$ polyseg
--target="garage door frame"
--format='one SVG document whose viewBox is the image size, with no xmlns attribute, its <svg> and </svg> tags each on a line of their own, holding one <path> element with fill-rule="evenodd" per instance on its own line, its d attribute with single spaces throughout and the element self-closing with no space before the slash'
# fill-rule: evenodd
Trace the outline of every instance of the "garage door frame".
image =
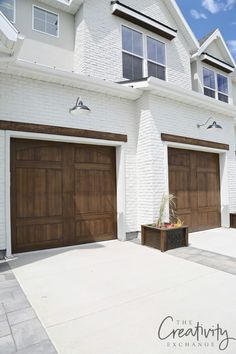
<svg viewBox="0 0 236 354">
<path fill-rule="evenodd" d="M 169 193 L 169 175 L 168 170 L 169 172 L 168 155 L 168 148 L 185 149 L 219 154 L 220 181 L 220 187 L 221 209 L 221 227 L 230 227 L 229 206 L 229 197 L 228 174 L 228 170 L 227 166 L 228 164 L 228 160 L 227 151 L 223 149 L 211 148 L 200 146 L 187 144 L 177 143 L 173 142 L 163 141 L 164 147 L 164 166 L 166 177 L 165 192 Z"/>
<path fill-rule="evenodd" d="M 110 146 L 116 147 L 116 168 L 117 174 L 116 173 L 117 194 L 117 238 L 121 241 L 126 241 L 125 218 L 125 157 L 124 150 L 125 142 L 104 140 L 87 138 L 81 138 L 75 137 L 33 133 L 13 131 L 5 131 L 5 153 L 6 159 L 5 163 L 6 169 L 5 181 L 6 191 L 5 195 L 6 201 L 6 253 L 7 257 L 12 257 L 11 224 L 11 205 L 10 182 L 10 146 L 12 138 L 36 140 L 54 141 L 55 142 L 71 143 Z"/>
</svg>

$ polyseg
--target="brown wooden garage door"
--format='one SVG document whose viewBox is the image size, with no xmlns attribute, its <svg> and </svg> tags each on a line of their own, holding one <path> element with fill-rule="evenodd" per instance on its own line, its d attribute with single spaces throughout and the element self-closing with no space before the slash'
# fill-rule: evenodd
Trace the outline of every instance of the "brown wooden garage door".
<svg viewBox="0 0 236 354">
<path fill-rule="evenodd" d="M 115 239 L 117 235 L 116 224 L 116 191 L 115 148 L 110 147 L 70 144 L 15 139 L 11 140 L 11 188 L 12 244 L 13 252 L 19 252 L 86 243 L 97 241 Z"/>
<path fill-rule="evenodd" d="M 221 223 L 220 204 L 220 188 L 219 165 L 219 155 L 217 154 L 179 149 L 169 148 L 168 158 L 169 160 L 169 189 L 176 197 L 177 210 L 179 217 L 183 220 L 185 224 L 190 226 L 190 231 L 197 231 L 220 227 Z"/>
</svg>

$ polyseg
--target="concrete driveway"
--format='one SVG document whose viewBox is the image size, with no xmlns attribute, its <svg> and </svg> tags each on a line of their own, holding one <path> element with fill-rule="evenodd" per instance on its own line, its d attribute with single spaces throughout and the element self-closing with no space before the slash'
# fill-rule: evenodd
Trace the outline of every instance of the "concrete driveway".
<svg viewBox="0 0 236 354">
<path fill-rule="evenodd" d="M 217 229 L 203 231 L 190 234 L 190 246 L 206 250 L 231 257 L 236 258 L 236 229 L 219 228 Z"/>
<path fill-rule="evenodd" d="M 156 354 L 175 353 L 188 354 L 197 353 L 218 354 L 222 335 L 217 342 L 216 337 L 200 338 L 198 343 L 197 338 L 187 337 L 162 340 L 158 339 L 158 331 L 161 321 L 168 316 L 173 316 L 173 324 L 170 318 L 164 323 L 160 336 L 164 337 L 174 329 L 182 327 L 186 330 L 195 326 L 198 321 L 207 329 L 218 324 L 232 337 L 236 337 L 236 279 L 234 275 L 203 266 L 153 249 L 130 242 L 109 241 L 100 243 L 55 250 L 50 250 L 19 255 L 9 262 L 10 266 L 41 321 L 57 350 L 61 354 Z M 225 353 L 236 354 L 236 341 L 230 340 Z"/>
</svg>

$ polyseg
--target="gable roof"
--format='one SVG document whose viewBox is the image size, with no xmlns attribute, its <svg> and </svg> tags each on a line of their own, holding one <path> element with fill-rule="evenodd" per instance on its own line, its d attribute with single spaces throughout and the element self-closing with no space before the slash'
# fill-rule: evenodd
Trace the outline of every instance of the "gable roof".
<svg viewBox="0 0 236 354">
<path fill-rule="evenodd" d="M 194 53 L 199 47 L 199 43 L 193 32 L 187 22 L 182 13 L 175 0 L 165 0 L 164 2 L 170 12 L 173 16 L 177 24 L 182 31 L 183 35 L 188 43 L 189 45 L 190 53 Z"/>
<path fill-rule="evenodd" d="M 218 28 L 209 33 L 199 41 L 200 45 L 199 49 L 193 54 L 192 58 L 199 56 L 205 52 L 207 51 L 207 49 L 210 45 L 212 43 L 217 40 L 217 44 L 222 51 L 223 52 L 224 52 L 227 58 L 227 63 L 232 66 L 235 67 L 235 62 L 233 57 L 228 47 L 227 46 L 225 41 L 219 29 Z"/>
<path fill-rule="evenodd" d="M 214 29 L 207 34 L 202 38 L 198 40 L 201 47 L 204 43 L 205 42 L 206 42 L 217 29 L 216 27 L 215 29 Z"/>
</svg>

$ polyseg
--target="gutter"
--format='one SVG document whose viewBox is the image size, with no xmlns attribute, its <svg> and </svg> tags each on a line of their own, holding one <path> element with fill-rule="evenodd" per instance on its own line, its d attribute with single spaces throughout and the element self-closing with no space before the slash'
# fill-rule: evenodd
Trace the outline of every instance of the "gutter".
<svg viewBox="0 0 236 354">
<path fill-rule="evenodd" d="M 43 65 L 20 59 L 15 59 L 17 60 L 11 62 L 7 65 L 0 66 L 0 72 L 7 74 L 26 77 L 27 78 L 36 79 L 47 82 L 59 84 L 95 92 L 104 93 L 109 95 L 126 99 L 131 100 L 137 100 L 142 94 L 142 92 L 132 87 L 126 87 L 116 83 L 88 76 L 71 71 L 68 71 Z"/>
<path fill-rule="evenodd" d="M 165 98 L 170 99 L 186 104 L 196 107 L 206 109 L 212 112 L 219 114 L 223 114 L 236 119 L 236 106 L 230 105 L 208 97 L 200 93 L 190 90 L 185 89 L 167 82 L 153 77 L 150 77 L 145 80 L 134 82 L 130 82 L 122 84 L 126 86 L 131 86 L 135 88 L 140 90 L 149 92 L 154 95 Z"/>
<path fill-rule="evenodd" d="M 141 80 L 130 82 L 116 83 L 88 76 L 71 71 L 68 71 L 43 65 L 20 59 L 16 59 L 6 65 L 0 65 L 0 72 L 7 74 L 29 78 L 57 84 L 95 92 L 103 93 L 108 95 L 135 101 L 143 95 L 143 92 L 149 92 L 154 95 L 173 100 L 199 108 L 220 114 L 223 114 L 235 119 L 236 123 L 236 107 L 232 105 L 221 102 L 208 97 L 200 93 L 191 90 L 185 89 L 162 80 L 152 77 Z"/>
</svg>

